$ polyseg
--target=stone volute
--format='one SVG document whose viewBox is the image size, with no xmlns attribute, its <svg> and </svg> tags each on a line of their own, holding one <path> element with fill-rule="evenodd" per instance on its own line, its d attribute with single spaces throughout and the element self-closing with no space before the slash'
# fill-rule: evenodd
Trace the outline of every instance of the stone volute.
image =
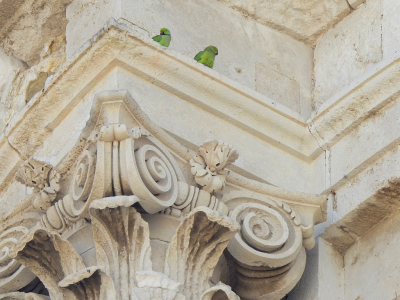
<svg viewBox="0 0 400 300">
<path fill-rule="evenodd" d="M 313 226 L 324 219 L 324 198 L 309 195 L 289 192 L 264 184 L 258 183 L 229 171 L 229 165 L 238 158 L 237 150 L 223 141 L 208 141 L 200 145 L 198 155 L 188 150 L 149 119 L 126 90 L 102 91 L 95 95 L 89 121 L 81 135 L 85 143 L 69 177 L 60 176 L 56 166 L 31 158 L 21 166 L 16 175 L 17 180 L 35 189 L 29 199 L 32 203 L 31 210 L 40 212 L 30 224 L 11 227 L 1 234 L 3 264 L 0 275 L 0 299 L 62 299 L 166 299 L 187 300 L 236 299 L 281 299 L 294 287 L 303 273 L 306 261 L 305 251 L 314 245 Z M 40 291 L 32 288 L 29 293 L 21 292 L 35 280 L 43 287 Z"/>
</svg>

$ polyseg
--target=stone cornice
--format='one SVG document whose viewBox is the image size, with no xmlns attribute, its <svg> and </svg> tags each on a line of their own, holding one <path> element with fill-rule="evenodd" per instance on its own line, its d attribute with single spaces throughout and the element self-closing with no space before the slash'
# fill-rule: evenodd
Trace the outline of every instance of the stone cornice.
<svg viewBox="0 0 400 300">
<path fill-rule="evenodd" d="M 392 58 L 378 65 L 376 69 L 361 77 L 346 89 L 337 93 L 321 107 L 315 116 L 306 123 L 300 115 L 264 96 L 227 78 L 212 70 L 202 66 L 190 59 L 172 50 L 164 49 L 138 34 L 126 25 L 110 20 L 99 33 L 83 46 L 79 52 L 62 66 L 42 93 L 36 96 L 11 120 L 5 132 L 6 136 L 12 136 L 12 132 L 27 122 L 29 111 L 35 110 L 45 102 L 59 93 L 63 94 L 68 88 L 68 83 L 79 75 L 83 89 L 73 98 L 78 99 L 90 87 L 90 83 L 100 78 L 109 70 L 117 66 L 127 69 L 180 97 L 243 129 L 300 159 L 310 162 L 324 150 L 333 145 L 350 130 L 359 124 L 372 113 L 382 107 L 396 95 L 398 88 L 390 83 L 397 79 L 399 65 L 398 58 Z M 63 113 L 50 120 L 48 126 L 50 130 L 55 127 L 73 106 L 73 101 L 63 107 Z M 154 61 L 157 65 L 157 72 L 154 72 Z M 57 84 L 57 91 L 52 89 Z M 60 88 L 58 82 L 66 89 Z M 96 65 L 92 66 L 94 60 Z"/>
<path fill-rule="evenodd" d="M 14 157 L 6 160 L 0 175 L 3 183 L 12 176 L 20 162 L 30 157 L 34 150 L 68 113 L 87 91 L 110 70 L 116 67 L 121 67 L 190 102 L 292 155 L 307 162 L 311 162 L 326 149 L 338 142 L 345 134 L 358 125 L 371 114 L 391 101 L 399 89 L 391 83 L 398 78 L 399 59 L 395 57 L 378 65 L 376 69 L 361 77 L 348 88 L 335 95 L 321 107 L 319 112 L 306 124 L 300 115 L 262 95 L 231 80 L 207 68 L 180 54 L 162 47 L 141 36 L 125 24 L 110 20 L 99 33 L 86 43 L 78 53 L 63 65 L 47 84 L 43 92 L 35 95 L 20 112 L 12 118 L 0 139 L 0 152 L 9 152 L 11 147 L 15 150 Z M 28 127 L 37 127 L 36 136 L 23 134 Z M 29 138 L 38 142 L 28 148 L 25 141 Z M 73 83 L 76 94 L 67 96 Z M 44 130 L 41 124 L 46 124 Z"/>
<path fill-rule="evenodd" d="M 84 45 L 81 51 L 63 65 L 43 92 L 32 99 L 24 109 L 12 119 L 6 130 L 6 136 L 13 135 L 13 131 L 24 124 L 30 123 L 27 119 L 29 111 L 36 110 L 53 97 L 61 98 L 67 92 L 70 82 L 74 82 L 79 75 L 82 88 L 79 95 L 73 95 L 75 100 L 90 88 L 90 84 L 101 78 L 107 71 L 117 66 L 124 68 L 146 79 L 168 91 L 226 120 L 281 149 L 292 154 L 300 159 L 309 160 L 310 149 L 319 149 L 315 139 L 310 135 L 302 117 L 298 114 L 260 94 L 233 81 L 208 68 L 201 66 L 194 61 L 174 51 L 164 49 L 132 31 L 128 32 L 129 28 L 112 20 L 97 35 Z M 50 121 L 50 116 L 45 119 L 49 119 L 48 129 L 53 129 L 73 105 L 73 101 L 67 104 L 59 103 L 64 112 Z M 57 90 L 52 89 L 57 84 Z M 157 70 L 154 69 L 156 61 Z"/>
<path fill-rule="evenodd" d="M 400 55 L 396 54 L 381 62 L 373 68 L 355 80 L 349 85 L 335 94 L 323 104 L 308 122 L 310 131 L 318 142 L 319 146 L 325 149 L 328 149 L 338 142 L 344 135 L 356 127 L 373 114 L 399 96 L 399 89 L 398 85 L 393 83 L 399 81 L 400 71 Z"/>
</svg>

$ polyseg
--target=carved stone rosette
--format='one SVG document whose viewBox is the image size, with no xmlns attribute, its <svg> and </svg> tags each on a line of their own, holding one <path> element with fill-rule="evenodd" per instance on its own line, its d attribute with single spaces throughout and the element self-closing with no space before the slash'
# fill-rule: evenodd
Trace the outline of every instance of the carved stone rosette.
<svg viewBox="0 0 400 300">
<path fill-rule="evenodd" d="M 208 141 L 199 147 L 199 153 L 190 160 L 191 166 L 191 172 L 195 177 L 196 182 L 201 186 L 204 191 L 211 193 L 221 191 L 224 187 L 226 182 L 225 173 L 225 167 L 233 162 L 238 158 L 238 154 L 232 146 L 222 141 Z"/>
<path fill-rule="evenodd" d="M 224 167 L 238 159 L 237 151 L 225 142 L 211 141 L 202 144 L 197 156 L 185 155 L 187 151 L 148 119 L 126 91 L 110 91 L 96 95 L 88 124 L 82 135 L 86 143 L 77 160 L 69 186 L 69 192 L 57 199 L 49 196 L 51 205 L 34 228 L 20 230 L 16 227 L 4 232 L 0 237 L 3 255 L 0 260 L 0 279 L 17 274 L 21 263 L 41 280 L 52 299 L 134 299 L 197 300 L 280 299 L 291 290 L 301 277 L 305 264 L 305 251 L 314 245 L 313 230 L 315 211 L 299 216 L 291 206 L 280 198 L 237 187 L 231 183 L 227 192 L 223 190 L 229 180 Z M 49 188 L 54 190 L 54 195 L 59 191 L 57 171 L 50 165 L 30 159 L 17 172 L 16 179 L 28 186 L 33 186 L 36 192 L 51 194 Z M 16 299 L 27 299 L 27 294 L 40 300 L 43 295 L 18 293 L 13 288 L 2 290 Z M 80 236 L 92 241 L 92 246 L 82 249 Z M 155 266 L 152 251 L 159 257 Z M 25 285 L 34 279 L 26 277 Z M 166 236 L 159 236 L 160 232 L 167 232 Z M 195 178 L 184 177 L 191 173 Z M 189 184 L 194 181 L 200 186 Z M 223 197 L 218 199 L 214 192 Z M 291 199 L 290 203 L 300 205 Z"/>
<path fill-rule="evenodd" d="M 56 199 L 57 193 L 60 188 L 58 183 L 60 178 L 60 176 L 56 170 L 50 165 L 32 158 L 30 158 L 20 167 L 15 175 L 16 180 L 29 187 L 33 187 L 35 196 L 32 202 L 34 208 L 44 210 L 51 206 L 51 203 Z"/>
</svg>

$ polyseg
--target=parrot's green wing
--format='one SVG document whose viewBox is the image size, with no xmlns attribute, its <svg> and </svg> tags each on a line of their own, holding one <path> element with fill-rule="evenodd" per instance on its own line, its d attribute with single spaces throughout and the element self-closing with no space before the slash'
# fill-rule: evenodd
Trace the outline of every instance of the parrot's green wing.
<svg viewBox="0 0 400 300">
<path fill-rule="evenodd" d="M 201 63 L 211 68 L 213 68 L 214 61 L 215 55 L 207 51 L 201 51 L 196 55 L 194 59 L 200 63 Z"/>
<path fill-rule="evenodd" d="M 157 42 L 161 45 L 167 47 L 169 46 L 171 40 L 171 36 L 169 35 L 156 35 L 158 36 L 154 36 L 152 39 Z"/>
<path fill-rule="evenodd" d="M 154 36 L 152 39 L 155 41 L 159 43 L 161 41 L 162 37 L 162 35 L 156 35 L 158 36 Z"/>
<path fill-rule="evenodd" d="M 203 56 L 205 53 L 205 51 L 200 51 L 199 54 L 198 52 L 194 58 L 196 61 L 200 61 Z"/>
</svg>

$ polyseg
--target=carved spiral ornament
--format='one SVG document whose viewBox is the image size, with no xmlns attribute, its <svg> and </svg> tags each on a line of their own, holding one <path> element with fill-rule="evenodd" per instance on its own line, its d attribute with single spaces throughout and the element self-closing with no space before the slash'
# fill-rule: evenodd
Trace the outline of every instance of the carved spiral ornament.
<svg viewBox="0 0 400 300">
<path fill-rule="evenodd" d="M 242 236 L 246 243 L 259 251 L 272 252 L 281 248 L 289 238 L 289 228 L 282 216 L 274 210 L 268 208 L 260 212 L 250 212 L 246 215 L 244 217 L 241 229 Z"/>
<path fill-rule="evenodd" d="M 149 213 L 155 213 L 172 205 L 176 201 L 178 194 L 178 182 L 176 173 L 173 164 L 173 158 L 167 151 L 163 150 L 163 146 L 158 144 L 156 140 L 151 137 L 142 137 L 138 139 L 129 139 L 122 141 L 120 149 L 121 153 L 121 178 L 122 188 L 125 195 L 131 194 L 135 195 L 141 199 L 140 205 Z"/>
<path fill-rule="evenodd" d="M 240 205 L 233 210 L 231 216 L 233 218 L 241 224 L 241 231 L 235 235 L 228 248 L 231 253 L 237 261 L 247 266 L 276 268 L 288 264 L 294 260 L 302 247 L 302 235 L 300 227 L 296 225 L 291 221 L 290 216 L 276 207 L 252 203 L 246 203 Z"/>
<path fill-rule="evenodd" d="M 167 194 L 170 194 L 172 186 L 173 176 L 174 176 L 172 167 L 166 159 L 165 157 L 158 149 L 151 145 L 145 145 L 136 152 L 136 158 L 138 170 L 144 183 L 150 192 L 154 195 L 162 195 L 163 198 L 168 198 Z"/>
<path fill-rule="evenodd" d="M 92 153 L 88 150 L 84 150 L 80 157 L 80 158 L 77 164 L 73 178 L 72 185 L 72 194 L 74 201 L 86 201 L 89 195 L 91 190 L 94 177 L 95 165 L 95 160 Z"/>
<path fill-rule="evenodd" d="M 0 293 L 11 291 L 16 287 L 18 289 L 23 287 L 33 280 L 35 276 L 31 272 L 18 262 L 14 259 L 9 256 L 10 251 L 12 247 L 16 244 L 23 235 L 28 232 L 28 229 L 22 226 L 17 226 L 3 232 L 0 236 Z"/>
</svg>

